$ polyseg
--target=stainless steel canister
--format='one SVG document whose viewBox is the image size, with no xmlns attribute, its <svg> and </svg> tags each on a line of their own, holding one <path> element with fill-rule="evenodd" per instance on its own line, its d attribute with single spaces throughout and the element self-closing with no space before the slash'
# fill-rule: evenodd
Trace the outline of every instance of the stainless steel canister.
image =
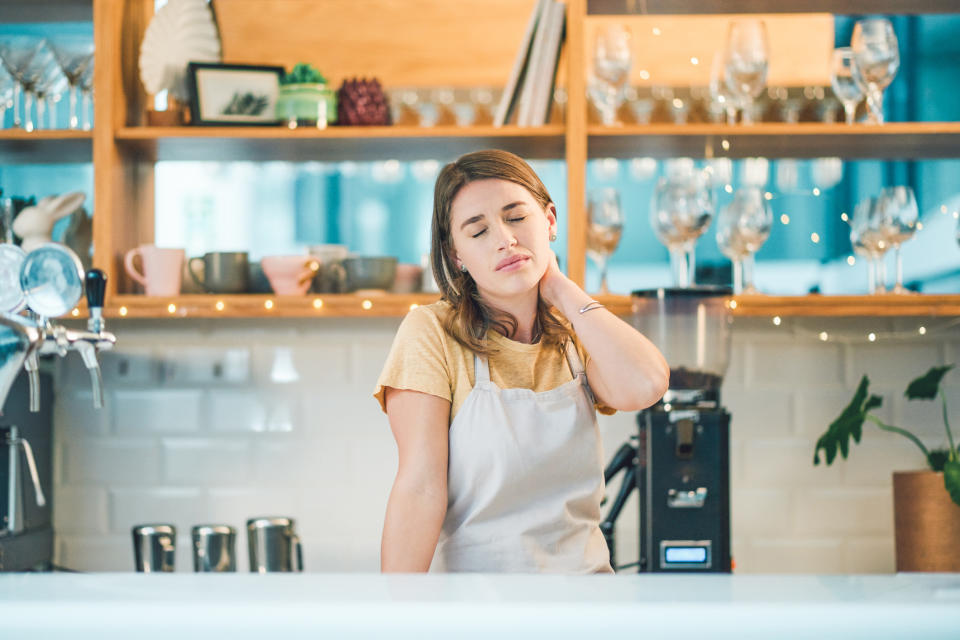
<svg viewBox="0 0 960 640">
<path fill-rule="evenodd" d="M 193 557 L 194 572 L 231 572 L 236 571 L 236 560 L 235 547 L 236 531 L 233 527 L 225 525 L 200 525 L 192 527 Z"/>
<path fill-rule="evenodd" d="M 169 524 L 145 524 L 132 527 L 132 533 L 134 549 L 135 567 L 137 572 L 174 572 L 175 565 L 176 528 Z"/>
<path fill-rule="evenodd" d="M 251 518 L 247 523 L 248 545 L 249 550 L 250 570 L 257 573 L 303 571 L 302 550 L 300 540 L 296 533 L 293 519 L 284 517 Z"/>
</svg>

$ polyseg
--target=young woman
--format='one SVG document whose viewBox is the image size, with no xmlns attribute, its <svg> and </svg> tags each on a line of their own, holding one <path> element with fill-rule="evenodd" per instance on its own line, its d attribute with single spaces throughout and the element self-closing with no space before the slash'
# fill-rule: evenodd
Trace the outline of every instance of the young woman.
<svg viewBox="0 0 960 640">
<path fill-rule="evenodd" d="M 430 569 L 450 571 L 588 573 L 611 572 L 608 550 L 599 527 L 600 503 L 604 492 L 603 463 L 595 412 L 637 411 L 655 403 L 667 389 L 669 368 L 659 351 L 640 333 L 601 306 L 559 270 L 550 242 L 556 240 L 557 210 L 541 180 L 521 158 L 502 150 L 474 151 L 443 168 L 436 182 L 432 227 L 432 266 L 443 300 L 411 311 L 401 324 L 374 394 L 388 417 L 399 451 L 399 468 L 388 503 L 382 540 L 381 567 L 383 572 L 422 572 Z"/>
</svg>

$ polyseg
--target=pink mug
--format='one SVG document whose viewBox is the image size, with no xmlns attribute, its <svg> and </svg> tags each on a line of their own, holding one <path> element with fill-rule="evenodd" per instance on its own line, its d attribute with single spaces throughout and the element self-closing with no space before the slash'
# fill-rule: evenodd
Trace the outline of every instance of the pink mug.
<svg viewBox="0 0 960 640">
<path fill-rule="evenodd" d="M 125 270 L 132 279 L 144 286 L 146 295 L 151 296 L 176 296 L 180 294 L 182 279 L 182 270 L 185 257 L 185 250 L 176 248 L 161 248 L 154 245 L 143 245 L 127 252 L 124 258 Z M 143 273 L 138 272 L 134 265 L 134 260 L 138 255 L 142 261 Z"/>
<path fill-rule="evenodd" d="M 320 265 L 318 260 L 314 257 L 299 255 L 282 255 L 278 256 L 269 256 L 261 258 L 261 267 L 275 293 L 279 295 L 303 295 L 307 292 Z"/>
</svg>

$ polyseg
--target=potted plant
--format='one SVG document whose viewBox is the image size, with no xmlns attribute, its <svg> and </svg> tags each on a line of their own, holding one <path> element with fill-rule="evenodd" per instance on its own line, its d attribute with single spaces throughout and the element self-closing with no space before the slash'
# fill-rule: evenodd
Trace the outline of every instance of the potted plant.
<svg viewBox="0 0 960 640">
<path fill-rule="evenodd" d="M 304 63 L 297 63 L 292 70 L 281 78 L 276 108 L 277 115 L 288 127 L 307 126 L 322 128 L 337 121 L 337 105 L 336 92 L 328 88 L 326 78 L 312 65 Z"/>
<path fill-rule="evenodd" d="M 817 441 L 814 456 L 814 465 L 819 464 L 822 449 L 828 466 L 835 460 L 838 451 L 845 459 L 849 452 L 850 438 L 859 443 L 864 421 L 870 421 L 882 430 L 902 435 L 915 444 L 924 454 L 929 470 L 893 473 L 896 559 L 897 571 L 960 571 L 960 457 L 949 425 L 946 399 L 941 384 L 944 376 L 954 365 L 931 368 L 927 373 L 909 383 L 904 395 L 910 400 L 934 400 L 939 396 L 943 405 L 943 418 L 949 447 L 929 450 L 911 431 L 885 423 L 870 411 L 882 406 L 882 397 L 868 394 L 869 378 L 864 374 L 850 403 Z"/>
</svg>

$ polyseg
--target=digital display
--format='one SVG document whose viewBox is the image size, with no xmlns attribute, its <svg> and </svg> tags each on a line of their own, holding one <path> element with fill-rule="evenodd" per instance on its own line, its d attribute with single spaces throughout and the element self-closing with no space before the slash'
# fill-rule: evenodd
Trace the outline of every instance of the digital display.
<svg viewBox="0 0 960 640">
<path fill-rule="evenodd" d="M 707 549 L 704 547 L 667 547 L 664 551 L 664 559 L 666 563 L 705 563 L 707 560 Z"/>
</svg>

